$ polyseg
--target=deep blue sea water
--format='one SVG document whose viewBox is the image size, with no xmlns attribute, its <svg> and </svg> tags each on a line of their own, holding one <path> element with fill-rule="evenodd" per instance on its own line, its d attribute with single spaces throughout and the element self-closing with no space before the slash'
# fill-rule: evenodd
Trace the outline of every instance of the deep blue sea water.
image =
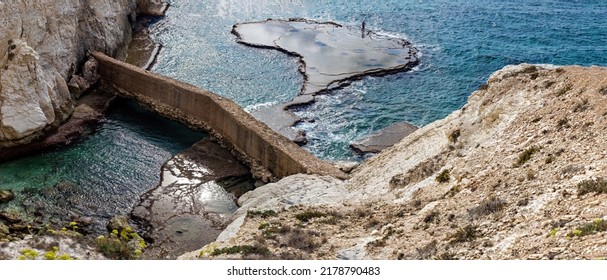
<svg viewBox="0 0 607 280">
<path fill-rule="evenodd" d="M 422 53 L 421 63 L 415 71 L 382 77 L 367 78 L 348 87 L 318 98 L 317 103 L 296 113 L 315 119 L 315 123 L 305 125 L 310 143 L 305 147 L 319 157 L 327 159 L 341 159 L 356 158 L 347 146 L 355 139 L 399 121 L 407 121 L 420 126 L 444 117 L 464 104 L 470 93 L 484 83 L 490 74 L 508 64 L 531 63 L 607 65 L 607 1 L 541 0 L 537 1 L 519 0 L 386 0 L 382 1 L 344 0 L 237 0 L 202 1 L 172 0 L 167 16 L 154 26 L 153 35 L 165 45 L 154 70 L 231 98 L 249 110 L 289 100 L 299 92 L 303 80 L 297 69 L 297 60 L 277 51 L 252 48 L 237 44 L 234 36 L 230 33 L 232 25 L 241 22 L 281 18 L 301 17 L 324 21 L 334 21 L 348 25 L 359 25 L 365 20 L 368 29 L 393 36 L 408 38 Z"/>
<path fill-rule="evenodd" d="M 233 24 L 270 18 L 303 17 L 323 21 L 334 21 L 348 25 L 360 25 L 364 19 L 368 29 L 388 35 L 408 38 L 421 52 L 421 64 L 414 71 L 381 77 L 370 77 L 327 95 L 320 96 L 315 104 L 300 110 L 296 113 L 315 119 L 316 123 L 305 126 L 310 143 L 305 147 L 317 156 L 327 159 L 342 159 L 355 158 L 347 146 L 355 139 L 399 121 L 408 121 L 420 126 L 444 117 L 464 104 L 469 94 L 485 81 L 490 74 L 508 64 L 533 63 L 607 65 L 607 1 L 540 0 L 536 1 L 510 0 L 388 0 L 384 1 L 340 0 L 224 0 L 212 1 L 172 0 L 166 17 L 154 23 L 151 34 L 165 45 L 153 71 L 177 78 L 233 99 L 248 110 L 290 100 L 299 92 L 303 79 L 298 70 L 298 60 L 276 51 L 252 48 L 237 44 L 230 31 Z M 9 204 L 9 208 L 26 205 L 31 213 L 40 206 L 57 215 L 84 215 L 105 218 L 118 214 L 126 214 L 137 201 L 140 194 L 157 184 L 161 165 L 171 156 L 205 136 L 144 111 L 139 107 L 129 103 L 116 105 L 98 130 L 72 146 L 40 155 L 0 164 L 0 189 L 12 189 L 25 194 Z"/>
</svg>

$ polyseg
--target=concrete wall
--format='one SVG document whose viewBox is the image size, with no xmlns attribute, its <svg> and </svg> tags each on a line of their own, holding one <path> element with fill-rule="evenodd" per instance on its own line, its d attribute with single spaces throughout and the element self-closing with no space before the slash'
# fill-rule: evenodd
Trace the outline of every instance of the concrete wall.
<svg viewBox="0 0 607 280">
<path fill-rule="evenodd" d="M 253 117 L 232 101 L 196 87 L 192 85 L 159 75 L 119 61 L 98 52 L 91 53 L 99 62 L 99 73 L 103 79 L 121 90 L 126 92 L 153 109 L 161 113 L 185 122 L 196 125 L 210 132 L 238 153 L 240 158 L 254 168 L 261 166 L 278 178 L 299 173 L 329 175 L 344 179 L 348 176 L 329 163 L 320 160 L 283 136 L 275 132 L 266 125 Z"/>
</svg>

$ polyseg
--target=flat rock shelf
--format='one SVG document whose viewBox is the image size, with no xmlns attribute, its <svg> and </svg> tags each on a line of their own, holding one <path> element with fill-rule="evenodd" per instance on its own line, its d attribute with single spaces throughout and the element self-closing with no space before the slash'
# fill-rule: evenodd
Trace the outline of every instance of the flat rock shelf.
<svg viewBox="0 0 607 280">
<path fill-rule="evenodd" d="M 302 89 L 301 94 L 315 94 L 341 86 L 350 80 L 355 79 L 368 75 L 378 75 L 407 70 L 417 64 L 416 51 L 407 40 L 380 35 L 360 27 L 346 26 L 330 22 L 319 22 L 302 19 L 276 20 L 271 19 L 264 21 L 238 24 L 233 27 L 232 33 L 238 37 L 238 42 L 249 46 L 276 49 L 301 58 L 302 66 L 300 70 L 305 77 L 305 83 Z"/>
<path fill-rule="evenodd" d="M 397 72 L 406 71 L 418 64 L 417 51 L 409 42 L 404 39 L 381 35 L 366 29 L 363 22 L 360 26 L 345 26 L 331 22 L 320 22 L 297 18 L 298 19 L 280 20 L 270 19 L 258 22 L 241 23 L 233 26 L 232 33 L 237 36 L 238 43 L 253 47 L 275 49 L 300 58 L 301 65 L 299 69 L 304 76 L 304 83 L 299 95 L 290 102 L 276 105 L 251 113 L 277 131 L 296 143 L 306 144 L 305 133 L 298 130 L 293 126 L 301 120 L 291 113 L 288 108 L 306 105 L 314 102 L 314 95 L 328 92 L 332 90 L 346 86 L 352 81 L 371 75 L 379 76 Z"/>
</svg>

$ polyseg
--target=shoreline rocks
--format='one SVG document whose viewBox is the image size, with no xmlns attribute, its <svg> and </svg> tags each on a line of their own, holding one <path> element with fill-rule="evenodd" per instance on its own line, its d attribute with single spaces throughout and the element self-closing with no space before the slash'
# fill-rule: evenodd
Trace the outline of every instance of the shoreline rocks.
<svg viewBox="0 0 607 280">
<path fill-rule="evenodd" d="M 0 190 L 0 204 L 9 202 L 15 198 L 14 192 L 11 190 Z"/>
<path fill-rule="evenodd" d="M 418 64 L 417 51 L 407 40 L 386 37 L 367 30 L 362 30 L 358 27 L 346 26 L 331 22 L 320 22 L 297 18 L 298 19 L 280 20 L 270 19 L 258 22 L 240 23 L 233 26 L 232 32 L 237 38 L 237 42 L 251 47 L 275 49 L 299 58 L 300 64 L 300 71 L 304 77 L 304 83 L 299 95 L 289 102 L 261 109 L 251 113 L 257 118 L 292 141 L 300 145 L 306 144 L 305 131 L 294 127 L 301 119 L 289 112 L 289 108 L 301 106 L 313 103 L 315 95 L 346 86 L 352 81 L 371 75 L 376 76 L 386 75 L 397 72 L 406 71 Z"/>
</svg>

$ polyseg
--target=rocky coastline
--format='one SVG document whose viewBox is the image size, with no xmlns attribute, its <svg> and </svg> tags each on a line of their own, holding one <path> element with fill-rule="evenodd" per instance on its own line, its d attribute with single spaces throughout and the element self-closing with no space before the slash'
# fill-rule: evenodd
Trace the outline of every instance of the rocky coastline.
<svg viewBox="0 0 607 280">
<path fill-rule="evenodd" d="M 607 69 L 598 67 L 535 65 L 523 64 L 505 67 L 491 75 L 488 82 L 470 96 L 467 104 L 447 117 L 418 129 L 398 143 L 366 161 L 352 172 L 352 178 L 344 181 L 320 180 L 314 176 L 298 175 L 255 190 L 240 198 L 239 204 L 246 206 L 216 241 L 199 250 L 182 255 L 180 259 L 247 259 L 252 258 L 363 259 L 598 259 L 606 254 L 603 244 L 605 233 L 604 172 L 607 164 L 604 143 L 596 140 L 604 138 L 604 119 Z M 291 194 L 279 191 L 298 183 L 298 191 L 307 194 L 295 200 L 290 199 Z M 340 195 L 314 195 L 324 188 L 341 189 Z M 272 194 L 272 199 L 250 200 Z"/>
<path fill-rule="evenodd" d="M 289 139 L 301 145 L 305 145 L 307 141 L 305 131 L 295 128 L 295 125 L 306 120 L 300 119 L 288 109 L 309 105 L 315 101 L 314 95 L 325 94 L 331 91 L 348 85 L 353 81 L 369 76 L 382 76 L 410 70 L 418 64 L 417 51 L 407 40 L 383 36 L 363 27 L 347 26 L 332 22 L 321 22 L 299 18 L 294 18 L 286 20 L 270 19 L 258 22 L 239 23 L 233 26 L 232 32 L 237 38 L 237 43 L 257 48 L 273 49 L 298 58 L 300 64 L 299 71 L 304 77 L 304 82 L 299 95 L 287 103 L 274 105 L 252 112 L 252 114 Z M 405 129 L 397 133 L 383 138 L 385 132 L 374 138 L 382 138 L 381 142 L 394 144 L 411 130 Z M 354 151 L 365 153 L 377 150 L 371 149 L 367 152 L 365 148 Z M 393 138 L 395 134 L 402 135 L 399 139 Z"/>
<path fill-rule="evenodd" d="M 1 162 L 54 149 L 71 144 L 90 131 L 102 120 L 105 113 L 116 96 L 113 88 L 99 82 L 96 61 L 88 56 L 87 50 L 101 50 L 121 58 L 129 58 L 135 65 L 148 68 L 152 66 L 161 46 L 153 43 L 147 33 L 146 26 L 151 16 L 162 16 L 169 5 L 163 1 L 134 0 L 118 3 L 99 1 L 92 4 L 71 2 L 63 6 L 40 3 L 52 9 L 30 8 L 39 12 L 31 14 L 23 12 L 24 4 L 18 1 L 0 5 L 0 13 L 8 18 L 20 15 L 22 32 L 17 36 L 14 32 L 2 33 L 2 42 L 8 42 L 0 73 L 0 158 Z M 1 211 L 0 216 L 0 254 L 1 258 L 54 259 L 62 256 L 67 259 L 104 259 L 103 255 L 96 252 L 94 242 L 87 237 L 89 221 L 73 217 L 69 225 L 49 225 L 24 217 L 13 211 Z M 20 107 L 29 105 L 41 107 L 47 119 L 42 119 L 31 115 L 21 116 L 37 128 L 20 129 L 11 124 L 11 112 L 32 113 Z M 2 191 L 2 203 L 8 202 L 15 196 L 10 190 Z M 30 25 L 37 24 L 35 20 L 42 20 L 51 29 L 43 30 Z M 54 34 L 57 28 L 75 29 L 74 34 Z M 75 21 L 62 21 L 61 16 L 69 16 L 73 13 L 78 14 Z M 12 83 L 15 76 L 31 83 L 21 85 Z M 48 91 L 39 89 L 44 83 L 49 84 Z M 27 94 L 12 94 L 18 89 Z M 109 12 L 101 18 L 99 12 Z M 53 39 L 44 41 L 39 40 L 48 37 Z M 30 107 L 35 114 L 38 109 Z"/>
</svg>

